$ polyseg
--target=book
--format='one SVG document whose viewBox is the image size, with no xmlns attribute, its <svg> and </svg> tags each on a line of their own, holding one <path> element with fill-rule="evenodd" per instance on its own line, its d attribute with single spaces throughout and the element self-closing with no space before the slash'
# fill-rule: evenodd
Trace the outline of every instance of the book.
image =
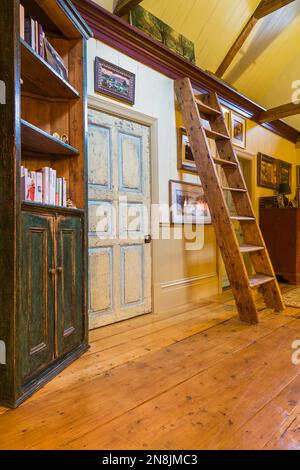
<svg viewBox="0 0 300 470">
<path fill-rule="evenodd" d="M 33 171 L 28 171 L 25 180 L 25 200 L 28 201 L 34 202 L 35 200 L 35 195 L 36 181 L 35 172 Z"/>
<path fill-rule="evenodd" d="M 25 39 L 25 10 L 23 6 L 23 5 L 20 4 L 20 36 L 24 41 Z"/>
<path fill-rule="evenodd" d="M 21 200 L 26 200 L 26 180 L 28 169 L 22 166 L 21 166 Z"/>
<path fill-rule="evenodd" d="M 24 27 L 25 40 L 31 47 L 32 45 L 32 38 L 31 27 L 32 29 L 31 17 L 25 17 L 25 29 Z"/>
<path fill-rule="evenodd" d="M 42 25 L 38 24 L 38 46 L 39 44 L 38 50 L 38 54 L 42 57 L 44 58 L 44 40 L 45 34 Z"/>
<path fill-rule="evenodd" d="M 44 38 L 45 52 L 45 57 L 47 61 L 60 76 L 66 80 L 68 80 L 68 70 L 64 63 L 62 58 L 61 57 L 50 43 L 46 37 Z"/>
<path fill-rule="evenodd" d="M 50 192 L 49 197 L 49 204 L 54 205 L 55 205 L 56 191 L 56 170 L 50 168 L 50 183 L 49 188 Z"/>
<path fill-rule="evenodd" d="M 40 170 L 42 174 L 42 202 L 45 204 L 49 204 L 49 194 L 50 174 L 50 168 L 48 167 L 44 167 Z"/>
<path fill-rule="evenodd" d="M 35 29 L 35 51 L 38 55 L 39 51 L 39 23 L 36 21 L 34 21 Z"/>
</svg>

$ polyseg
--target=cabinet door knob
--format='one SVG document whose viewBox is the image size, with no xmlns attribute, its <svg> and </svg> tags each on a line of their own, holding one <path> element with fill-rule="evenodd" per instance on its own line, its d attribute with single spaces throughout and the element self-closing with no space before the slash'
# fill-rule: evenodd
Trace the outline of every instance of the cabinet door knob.
<svg viewBox="0 0 300 470">
<path fill-rule="evenodd" d="M 51 275 L 55 275 L 56 273 L 56 269 L 54 268 L 50 268 L 49 271 L 50 276 Z"/>
<path fill-rule="evenodd" d="M 63 269 L 62 267 L 57 267 L 56 271 L 57 269 L 57 272 L 62 273 Z"/>
</svg>

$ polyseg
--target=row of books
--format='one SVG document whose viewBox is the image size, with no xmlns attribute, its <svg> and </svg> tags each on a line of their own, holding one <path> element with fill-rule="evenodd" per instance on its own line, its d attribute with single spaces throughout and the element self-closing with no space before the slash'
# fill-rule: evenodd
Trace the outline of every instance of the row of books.
<svg viewBox="0 0 300 470">
<path fill-rule="evenodd" d="M 34 49 L 36 53 L 45 58 L 44 49 L 44 44 L 45 34 L 42 26 L 39 22 L 35 20 L 30 16 L 26 16 L 24 7 L 20 3 L 20 37 L 24 40 Z"/>
<path fill-rule="evenodd" d="M 56 206 L 67 207 L 67 186 L 65 178 L 57 177 L 56 171 L 48 166 L 36 171 L 31 171 L 23 166 L 21 168 L 21 197 L 23 201 L 27 201 Z"/>
</svg>

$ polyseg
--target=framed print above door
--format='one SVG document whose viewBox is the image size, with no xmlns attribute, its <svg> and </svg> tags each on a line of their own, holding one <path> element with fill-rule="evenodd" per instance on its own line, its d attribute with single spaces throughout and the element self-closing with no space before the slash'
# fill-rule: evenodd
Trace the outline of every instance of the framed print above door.
<svg viewBox="0 0 300 470">
<path fill-rule="evenodd" d="M 246 147 L 246 119 L 235 113 L 235 112 L 231 111 L 230 116 L 230 121 L 231 135 L 233 144 L 241 148 L 245 149 Z"/>
<path fill-rule="evenodd" d="M 133 105 L 135 101 L 135 75 L 132 73 L 100 58 L 96 56 L 95 61 L 95 91 L 128 103 Z"/>
</svg>

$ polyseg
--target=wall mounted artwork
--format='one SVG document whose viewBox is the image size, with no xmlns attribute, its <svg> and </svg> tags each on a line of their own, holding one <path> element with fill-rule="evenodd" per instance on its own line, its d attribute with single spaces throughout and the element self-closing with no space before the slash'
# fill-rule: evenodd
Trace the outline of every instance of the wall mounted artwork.
<svg viewBox="0 0 300 470">
<path fill-rule="evenodd" d="M 160 42 L 173 51 L 182 56 L 190 62 L 195 64 L 195 50 L 193 42 L 172 29 L 171 27 L 140 6 L 138 5 L 132 8 L 130 16 L 131 24 L 139 29 L 152 38 Z"/>
<path fill-rule="evenodd" d="M 242 117 L 234 112 L 230 112 L 230 119 L 231 135 L 233 144 L 244 149 L 246 148 L 246 119 Z"/>
<path fill-rule="evenodd" d="M 95 59 L 95 91 L 128 103 L 133 105 L 135 101 L 135 75 L 132 73 L 115 65 L 97 57 Z"/>
<path fill-rule="evenodd" d="M 257 182 L 258 186 L 264 187 L 276 190 L 278 183 L 278 167 L 276 159 L 261 153 L 258 154 L 257 171 Z"/>
</svg>

